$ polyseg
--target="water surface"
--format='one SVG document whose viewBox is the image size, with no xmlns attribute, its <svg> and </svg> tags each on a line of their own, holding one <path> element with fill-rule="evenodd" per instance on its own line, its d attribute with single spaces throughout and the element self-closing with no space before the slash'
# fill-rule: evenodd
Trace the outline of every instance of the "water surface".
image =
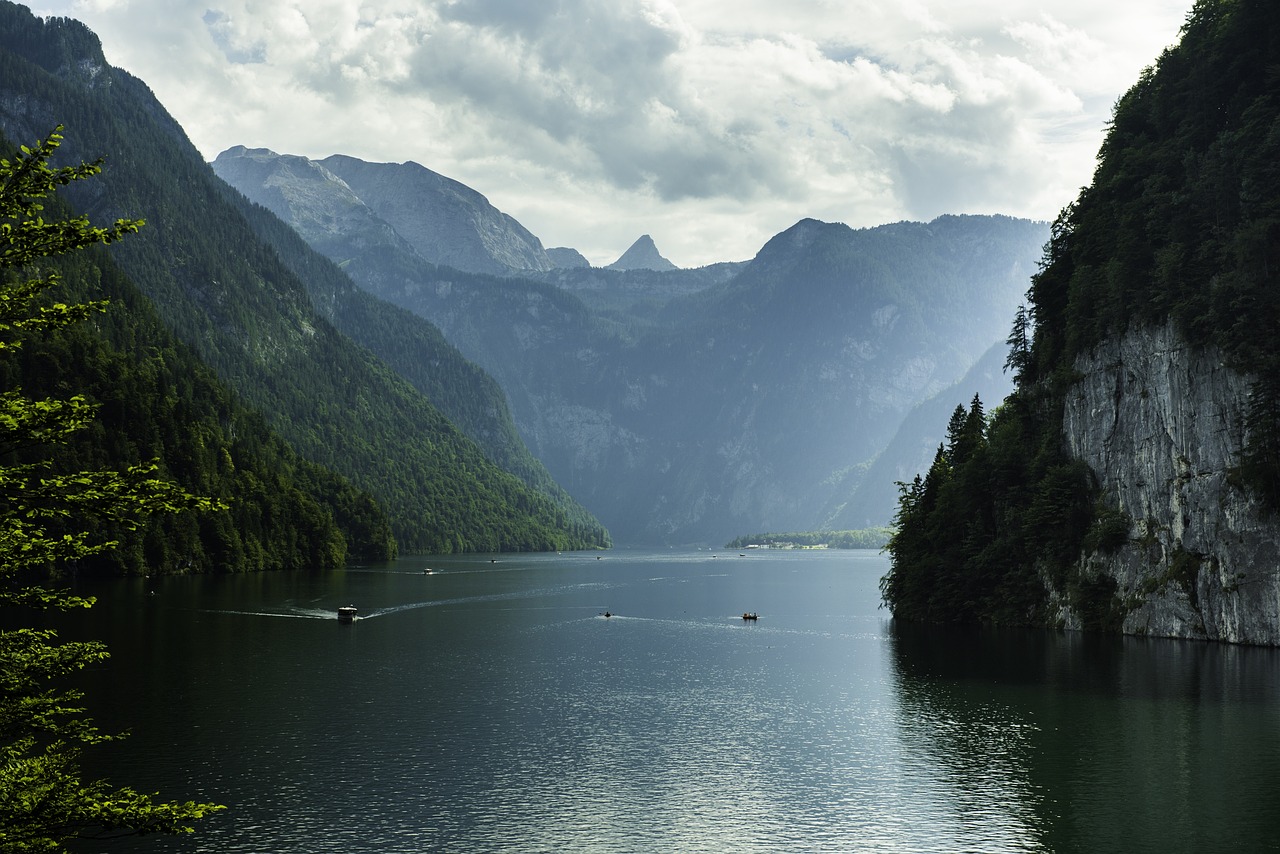
<svg viewBox="0 0 1280 854">
<path fill-rule="evenodd" d="M 333 572 L 126 581 L 95 589 L 101 602 L 63 632 L 109 641 L 113 661 L 91 674 L 88 692 L 100 724 L 132 729 L 129 740 L 91 751 L 93 771 L 170 798 L 214 800 L 230 807 L 188 836 L 126 843 L 129 850 L 186 852 L 655 851 L 1008 852 L 1270 850 L 1280 848 L 1280 659 L 1272 650 L 1036 632 L 961 631 L 893 626 L 877 595 L 886 558 L 868 552 L 621 552 L 420 558 Z M 361 619 L 339 626 L 336 607 L 357 604 Z"/>
</svg>

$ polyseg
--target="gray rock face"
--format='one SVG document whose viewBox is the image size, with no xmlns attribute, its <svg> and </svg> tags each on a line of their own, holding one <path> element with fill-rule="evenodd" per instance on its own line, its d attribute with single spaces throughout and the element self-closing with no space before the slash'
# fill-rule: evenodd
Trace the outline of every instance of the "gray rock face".
<svg viewBox="0 0 1280 854">
<path fill-rule="evenodd" d="M 1269 645 L 1280 645 L 1280 521 L 1234 483 L 1231 473 L 1244 441 L 1243 419 L 1250 379 L 1228 368 L 1218 350 L 1192 348 L 1170 327 L 1133 329 L 1075 363 L 1083 378 L 1065 404 L 1064 433 L 1071 455 L 1086 462 L 1100 478 L 1105 501 L 1125 511 L 1132 519 L 1129 542 L 1112 554 L 1096 553 L 1085 558 L 1086 570 L 1114 577 L 1129 612 L 1123 623 L 1124 633 Z M 1058 613 L 1068 627 L 1079 627 L 1079 618 L 1064 606 Z"/>
<path fill-rule="evenodd" d="M 494 208 L 482 194 L 412 162 L 401 164 L 374 164 L 338 154 L 317 162 L 303 157 L 235 146 L 221 153 L 212 164 L 218 176 L 289 223 L 317 249 L 341 262 L 353 245 L 364 251 L 379 247 L 410 252 L 431 263 L 464 271 L 501 275 L 530 271 L 541 272 L 555 268 L 538 238 L 505 213 Z"/>
<path fill-rule="evenodd" d="M 315 247 L 324 254 L 354 242 L 364 247 L 394 246 L 411 251 L 390 225 L 379 218 L 351 189 L 347 184 L 319 163 L 304 157 L 278 154 L 266 148 L 249 149 L 243 146 L 234 146 L 218 155 L 211 165 L 217 175 L 242 192 L 248 199 L 266 208 L 291 225 Z M 335 260 L 344 260 L 344 251 L 338 251 Z"/>
<path fill-rule="evenodd" d="M 377 215 L 388 222 L 425 260 L 470 272 L 504 274 L 524 270 L 544 271 L 554 268 L 539 239 L 514 219 L 491 205 L 481 193 L 411 161 L 401 164 L 369 163 L 344 155 L 334 155 L 318 162 L 343 179 Z"/>
</svg>

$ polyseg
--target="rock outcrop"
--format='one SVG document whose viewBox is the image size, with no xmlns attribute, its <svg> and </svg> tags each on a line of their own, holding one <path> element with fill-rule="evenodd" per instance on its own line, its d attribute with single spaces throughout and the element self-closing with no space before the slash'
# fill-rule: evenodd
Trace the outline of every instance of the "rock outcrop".
<svg viewBox="0 0 1280 854">
<path fill-rule="evenodd" d="M 1103 345 L 1074 364 L 1082 378 L 1066 400 L 1063 430 L 1071 455 L 1089 464 L 1100 480 L 1104 502 L 1131 517 L 1128 543 L 1111 553 L 1097 552 L 1086 558 L 1086 571 L 1114 577 L 1125 610 L 1124 633 L 1269 645 L 1280 645 L 1280 523 L 1233 475 L 1244 440 L 1243 420 L 1249 393 L 1249 378 L 1229 368 L 1219 350 L 1192 347 L 1168 324 L 1161 328 L 1137 328 Z M 1068 627 L 1079 627 L 1080 617 L 1063 604 L 1058 615 Z"/>
</svg>

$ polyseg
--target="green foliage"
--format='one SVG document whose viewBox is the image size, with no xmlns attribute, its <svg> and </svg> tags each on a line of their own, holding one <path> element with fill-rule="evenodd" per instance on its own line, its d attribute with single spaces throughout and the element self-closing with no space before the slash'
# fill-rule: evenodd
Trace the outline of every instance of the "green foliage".
<svg viewBox="0 0 1280 854">
<path fill-rule="evenodd" d="M 132 789 L 81 779 L 76 765 L 82 747 L 112 738 L 99 732 L 85 715 L 80 691 L 51 689 L 50 683 L 107 658 L 102 644 L 91 641 L 60 643 L 54 631 L 18 628 L 0 631 L 0 850 L 20 852 L 58 852 L 72 838 L 190 831 L 190 823 L 222 807 L 204 803 L 162 803 Z M 158 463 L 134 465 L 122 470 L 79 470 L 51 451 L 86 429 L 95 410 L 83 397 L 34 399 L 13 388 L 0 397 L 0 605 L 45 608 L 88 607 L 93 602 L 29 581 L 35 569 L 89 558 L 119 546 L 112 533 L 137 530 L 147 516 L 174 511 L 222 509 L 216 500 L 195 495 L 158 474 Z M 56 131 L 33 149 L 25 148 L 12 160 L 0 160 L 0 285 L 13 298 L 4 302 L 6 358 L 24 349 L 34 331 L 48 336 L 87 315 L 85 307 L 58 305 L 44 312 L 34 302 L 60 281 L 57 273 L 37 273 L 37 263 L 138 230 L 140 222 L 120 220 L 111 229 L 93 228 L 83 216 L 45 223 L 40 202 L 57 187 L 98 174 L 97 162 L 55 169 L 47 165 L 62 139 Z M 37 452 L 16 462 L 18 452 Z M 38 321 L 27 324 L 24 312 Z M 99 526 L 83 525 L 90 518 Z"/>
<path fill-rule="evenodd" d="M 894 534 L 887 547 L 893 564 L 881 583 L 882 596 L 897 618 L 941 622 L 981 622 L 1020 625 L 1038 625 L 1045 616 L 1046 592 L 1040 573 L 1060 581 L 1069 577 L 1092 516 L 1095 489 L 1087 467 L 1066 459 L 1045 427 L 1038 408 L 1017 392 L 985 422 L 979 398 L 956 410 L 946 444 L 940 447 L 926 477 L 901 485 Z"/>
<path fill-rule="evenodd" d="M 1095 512 L 1092 524 L 1084 540 L 1085 551 L 1110 553 L 1115 551 L 1129 541 L 1129 533 L 1132 523 L 1131 517 L 1123 511 L 1100 503 Z"/>
<path fill-rule="evenodd" d="M 1109 575 L 1100 575 L 1075 579 L 1067 588 L 1068 599 L 1080 617 L 1082 629 L 1095 631 L 1119 632 L 1126 610 L 1118 594 L 1118 583 L 1115 578 Z"/>
<path fill-rule="evenodd" d="M 431 323 L 354 286 L 347 274 L 356 275 L 361 268 L 374 277 L 395 275 L 385 268 L 412 266 L 411 274 L 436 269 L 423 260 L 399 257 L 379 245 L 357 259 L 349 259 L 342 269 L 310 249 L 298 234 L 278 218 L 226 186 L 226 200 L 237 208 L 258 236 L 275 250 L 284 264 L 304 283 L 315 307 L 335 328 L 378 357 L 422 394 L 479 446 L 486 458 L 550 500 L 564 513 L 568 527 L 580 537 L 579 544 L 608 547 L 611 539 L 599 522 L 564 490 L 529 451 L 519 436 L 502 390 L 490 376 L 462 356 Z M 490 280 L 480 275 L 454 274 L 470 280 L 480 280 L 489 299 L 502 291 L 503 280 Z M 481 317 L 491 313 L 491 306 L 473 308 Z M 555 289 L 542 285 L 545 292 L 553 293 Z"/>
<path fill-rule="evenodd" d="M 163 328 L 152 307 L 103 252 L 92 249 L 43 262 L 40 277 L 46 296 L 55 281 L 70 310 L 95 305 L 93 324 L 23 325 L 15 298 L 6 302 L 17 321 L 0 342 L 0 387 L 20 387 L 41 406 L 80 407 L 73 423 L 71 412 L 61 413 L 60 458 L 82 470 L 146 466 L 193 491 L 220 499 L 228 508 L 199 522 L 189 516 L 155 515 L 128 530 L 103 519 L 80 520 L 82 531 L 109 532 L 117 547 L 78 562 L 81 570 L 128 574 L 340 567 L 348 557 L 381 560 L 395 555 L 395 545 L 385 513 L 368 494 L 319 466 L 301 459 Z M 4 428 L 16 424 L 0 405 L 0 449 L 11 462 L 44 465 L 41 443 L 14 445 Z M 38 316 L 50 303 L 30 281 L 13 281 L 3 294 L 24 293 L 29 315 Z M 69 388 L 80 391 L 74 399 L 42 401 Z M 44 203 L 57 211 L 64 208 L 55 198 Z M 42 433 L 41 442 L 56 438 Z"/>
</svg>

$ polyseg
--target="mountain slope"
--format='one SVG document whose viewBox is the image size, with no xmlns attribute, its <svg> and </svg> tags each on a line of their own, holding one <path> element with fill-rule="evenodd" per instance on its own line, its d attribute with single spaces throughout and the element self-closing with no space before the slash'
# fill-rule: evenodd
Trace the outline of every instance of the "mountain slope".
<svg viewBox="0 0 1280 854">
<path fill-rule="evenodd" d="M 494 379 L 459 353 L 429 321 L 381 300 L 355 286 L 343 271 L 311 249 L 296 232 L 268 210 L 251 203 L 228 185 L 226 196 L 240 211 L 260 239 L 273 248 L 283 262 L 305 285 L 318 312 L 341 332 L 369 350 L 425 396 L 478 445 L 489 459 L 550 499 L 564 515 L 568 526 L 593 544 L 606 544 L 609 538 L 596 519 L 555 482 L 544 466 L 532 455 L 521 440 L 502 391 Z M 406 258 L 412 264 L 420 264 L 412 253 L 396 255 L 394 242 L 365 244 L 369 258 Z"/>
<path fill-rule="evenodd" d="M 838 494 L 839 504 L 830 510 L 822 526 L 828 530 L 851 530 L 888 525 L 895 514 L 899 492 L 897 483 L 909 483 L 916 475 L 927 471 L 938 447 L 945 439 L 945 427 L 956 406 L 967 407 L 976 393 L 983 402 L 998 403 L 1012 390 L 1012 379 L 1003 369 L 1008 347 L 1002 342 L 989 349 L 957 383 L 914 407 L 899 426 L 891 440 L 866 468 L 857 470 L 853 487 L 846 493 Z"/>
<path fill-rule="evenodd" d="M 254 234 L 225 196 L 225 191 L 176 125 L 141 82 L 106 64 L 96 39 L 83 25 L 63 19 L 41 22 L 20 6 L 0 5 L 0 127 L 9 135 L 28 139 L 48 131 L 54 117 L 66 124 L 71 157 L 108 156 L 108 169 L 92 195 L 72 200 L 97 217 L 142 216 L 150 223 L 143 235 L 116 248 L 115 259 L 153 300 L 167 324 L 308 458 L 336 469 L 375 495 L 392 514 L 396 536 L 404 549 L 437 551 L 576 547 L 601 543 L 604 531 L 570 531 L 562 509 L 496 467 L 416 390 L 317 315 L 302 284 Z"/>
<path fill-rule="evenodd" d="M 162 327 L 154 309 L 102 251 L 79 253 L 47 262 L 63 279 L 52 298 L 71 303 L 107 299 L 108 311 L 53 335 L 29 336 L 20 351 L 0 350 L 0 388 L 20 388 L 32 398 L 63 398 L 74 391 L 100 406 L 96 417 L 56 452 L 56 465 L 65 470 L 118 470 L 156 460 L 162 475 L 195 493 L 222 499 L 230 508 L 217 513 L 151 516 L 140 530 L 104 530 L 102 537 L 120 540 L 119 548 L 80 564 L 80 570 L 138 574 L 326 568 L 340 567 L 346 558 L 385 560 L 396 553 L 387 518 L 369 495 L 354 489 L 340 477 L 300 458 Z M 19 449 L 13 461 L 45 458 L 47 448 Z M 46 218 L 63 219 L 59 204 L 46 202 Z M 101 524 L 91 517 L 74 521 L 82 529 Z"/>
</svg>

